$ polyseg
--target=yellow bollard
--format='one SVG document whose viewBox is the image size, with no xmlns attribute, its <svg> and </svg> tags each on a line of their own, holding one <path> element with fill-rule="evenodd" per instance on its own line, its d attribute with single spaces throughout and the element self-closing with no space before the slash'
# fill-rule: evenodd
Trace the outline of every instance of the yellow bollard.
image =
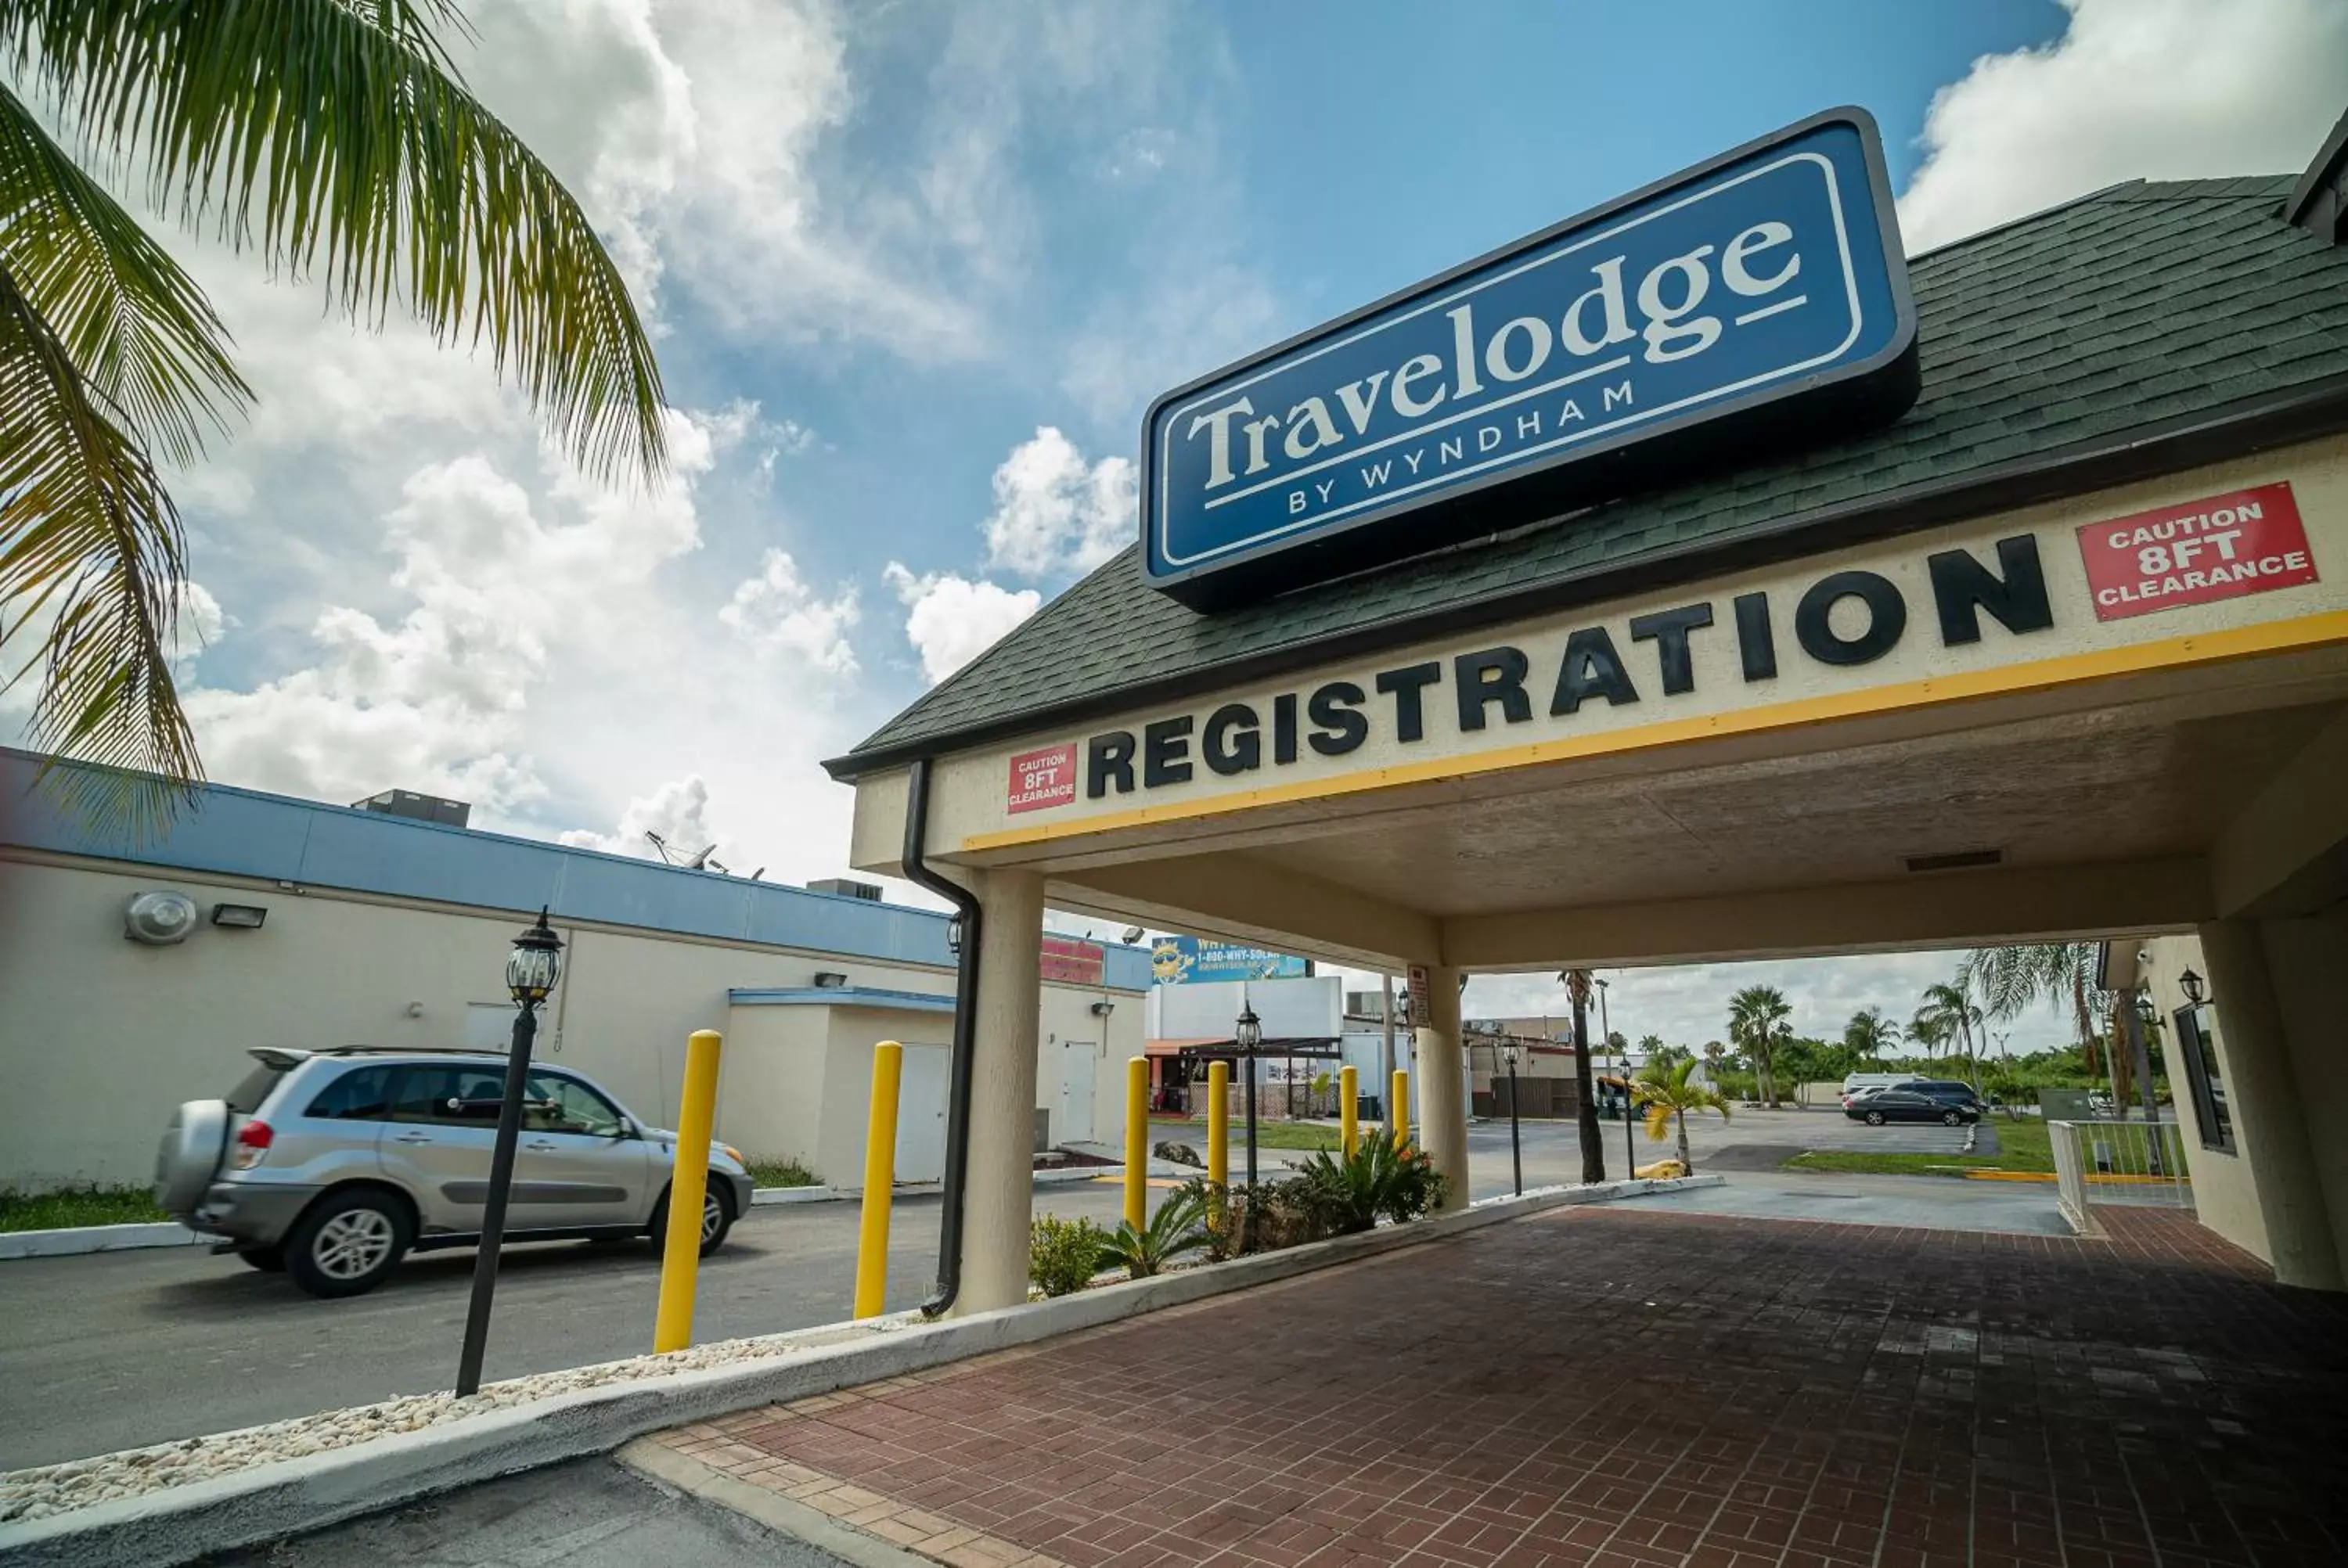
<svg viewBox="0 0 2348 1568">
<path fill-rule="evenodd" d="M 1127 1075 L 1126 1134 L 1126 1165 L 1124 1187 L 1124 1219 L 1138 1232 L 1147 1225 L 1148 1134 L 1147 1102 L 1149 1071 L 1146 1057 L 1129 1058 Z"/>
<path fill-rule="evenodd" d="M 719 1031 L 699 1030 L 689 1038 L 668 1202 L 668 1217 L 654 1348 L 655 1354 L 685 1349 L 691 1344 L 702 1227 L 722 1042 Z"/>
<path fill-rule="evenodd" d="M 881 1041 L 874 1047 L 853 1316 L 859 1319 L 879 1316 L 883 1310 L 887 1276 L 887 1259 L 903 1047 L 897 1041 Z"/>
<path fill-rule="evenodd" d="M 1343 1151 L 1350 1160 L 1356 1152 L 1358 1142 L 1357 1090 L 1357 1069 L 1349 1063 L 1342 1067 L 1339 1078 L 1340 1112 Z"/>
<path fill-rule="evenodd" d="M 1212 1186 L 1221 1190 L 1228 1187 L 1228 1122 L 1230 1064 L 1220 1061 L 1210 1063 L 1208 1081 L 1208 1180 Z"/>
<path fill-rule="evenodd" d="M 1399 1068 L 1393 1071 L 1391 1081 L 1391 1102 L 1389 1123 L 1397 1150 L 1406 1147 L 1410 1137 L 1410 1123 L 1408 1105 L 1408 1071 Z"/>
</svg>

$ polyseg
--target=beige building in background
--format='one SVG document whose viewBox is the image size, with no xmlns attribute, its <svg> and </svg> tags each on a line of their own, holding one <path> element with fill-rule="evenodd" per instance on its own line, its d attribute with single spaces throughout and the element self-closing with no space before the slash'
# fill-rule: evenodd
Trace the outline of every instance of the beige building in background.
<svg viewBox="0 0 2348 1568">
<path fill-rule="evenodd" d="M 252 1046 L 506 1047 L 514 1018 L 502 971 L 514 933 L 546 905 L 566 948 L 561 983 L 542 1011 L 540 1057 L 583 1070 L 651 1122 L 674 1126 L 687 1035 L 710 1028 L 726 1034 L 717 1133 L 755 1158 L 794 1158 L 830 1183 L 860 1184 L 872 1044 L 896 1039 L 908 1050 L 897 1163 L 900 1181 L 940 1176 L 954 977 L 943 914 L 239 790 L 208 786 L 163 842 L 137 848 L 93 841 L 27 793 L 36 759 L 0 749 L 0 1097 L 10 1128 L 0 1146 L 0 1187 L 146 1183 L 163 1126 L 180 1102 L 220 1096 L 245 1071 Z M 1056 943 L 1055 972 L 1093 977 L 1042 983 L 1035 1018 L 1037 1131 L 1114 1142 L 1123 1135 L 1123 1060 L 1140 1053 L 1148 958 L 1138 950 L 1069 940 Z M 126 905 L 150 890 L 183 893 L 201 914 L 184 941 L 152 947 L 125 938 Z M 221 907 L 263 910 L 257 928 L 213 923 Z"/>
</svg>

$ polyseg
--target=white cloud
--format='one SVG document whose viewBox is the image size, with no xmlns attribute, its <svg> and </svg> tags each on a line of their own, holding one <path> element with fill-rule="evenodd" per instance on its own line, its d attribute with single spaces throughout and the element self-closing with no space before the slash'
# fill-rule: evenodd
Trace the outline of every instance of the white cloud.
<svg viewBox="0 0 2348 1568">
<path fill-rule="evenodd" d="M 2306 166 L 2348 97 L 2348 7 L 2336 0 L 2062 0 L 2072 14 L 2065 34 L 2047 47 L 1984 56 L 1933 98 L 1921 138 L 1927 155 L 1899 205 L 1908 249 L 1919 251 L 2117 181 L 2294 172 Z"/>
<path fill-rule="evenodd" d="M 771 547 L 763 553 L 758 573 L 738 583 L 729 602 L 717 610 L 717 620 L 748 643 L 765 652 L 788 654 L 834 675 L 854 672 L 858 664 L 846 633 L 859 620 L 858 596 L 852 585 L 826 599 L 806 584 L 792 556 Z"/>
<path fill-rule="evenodd" d="M 245 692 L 198 687 L 185 698 L 210 769 L 217 777 L 328 799 L 353 799 L 391 784 L 458 795 L 494 811 L 512 811 L 545 794 L 531 762 L 513 749 L 530 692 L 549 675 L 551 646 L 584 635 L 610 634 L 660 566 L 699 547 L 692 487 L 714 458 L 709 432 L 680 415 L 669 425 L 676 472 L 650 495 L 633 497 L 591 486 L 554 456 L 543 456 L 539 496 L 478 455 L 425 466 L 409 476 L 384 524 L 382 543 L 400 559 L 389 581 L 411 604 L 393 621 L 350 604 L 326 604 L 309 627 L 316 661 Z"/>
<path fill-rule="evenodd" d="M 559 842 L 575 846 L 647 858 L 663 858 L 646 833 L 657 834 L 675 856 L 688 857 L 723 845 L 722 836 L 710 822 L 709 791 L 705 779 L 695 774 L 662 784 L 650 795 L 632 797 L 611 835 L 586 830 L 570 830 L 558 835 Z"/>
<path fill-rule="evenodd" d="M 1137 537 L 1138 481 L 1134 463 L 1117 456 L 1088 465 L 1080 450 L 1057 427 L 1041 426 L 1032 439 L 1014 448 L 992 477 L 995 508 L 983 525 L 988 547 L 988 565 L 1033 578 L 1086 571 L 1102 563 Z"/>
<path fill-rule="evenodd" d="M 989 580 L 971 580 L 953 573 L 915 575 L 899 562 L 891 561 L 883 577 L 907 607 L 906 633 L 920 656 L 925 676 L 932 685 L 958 671 L 1037 610 L 1042 600 L 1036 589 L 1009 590 Z"/>
</svg>

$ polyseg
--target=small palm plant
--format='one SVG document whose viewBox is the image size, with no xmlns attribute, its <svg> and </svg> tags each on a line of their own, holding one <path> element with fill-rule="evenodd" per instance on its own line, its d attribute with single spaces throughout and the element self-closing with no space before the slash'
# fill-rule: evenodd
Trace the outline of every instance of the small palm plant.
<svg viewBox="0 0 2348 1568">
<path fill-rule="evenodd" d="M 1390 1132 L 1381 1127 L 1364 1138 L 1351 1156 L 1323 1150 L 1303 1168 L 1299 1181 L 1328 1214 L 1332 1228 L 1342 1235 L 1370 1230 L 1382 1216 L 1399 1224 L 1421 1216 L 1441 1203 L 1446 1182 L 1425 1152 L 1396 1144 Z"/>
<path fill-rule="evenodd" d="M 1648 1136 L 1661 1143 L 1675 1122 L 1679 1162 L 1685 1172 L 1694 1173 L 1684 1115 L 1690 1111 L 1715 1110 L 1725 1122 L 1730 1117 L 1730 1107 L 1725 1097 L 1708 1082 L 1692 1081 L 1695 1062 L 1692 1059 L 1666 1065 L 1652 1063 L 1642 1071 L 1632 1087 L 1636 1102 L 1645 1108 Z"/>
<path fill-rule="evenodd" d="M 1131 1280 L 1157 1276 L 1172 1260 L 1209 1245 L 1208 1208 L 1202 1183 L 1179 1188 L 1138 1230 L 1128 1220 L 1101 1240 L 1099 1255 L 1102 1262 L 1125 1266 Z"/>
</svg>

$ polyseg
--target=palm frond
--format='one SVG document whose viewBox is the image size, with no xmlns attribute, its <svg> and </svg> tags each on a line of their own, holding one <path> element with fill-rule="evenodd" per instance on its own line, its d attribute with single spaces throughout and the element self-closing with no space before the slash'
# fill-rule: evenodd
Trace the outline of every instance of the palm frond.
<svg viewBox="0 0 2348 1568">
<path fill-rule="evenodd" d="M 497 372 L 520 385 L 582 468 L 602 477 L 627 466 L 648 477 L 665 466 L 662 385 L 650 344 L 617 270 L 567 189 L 455 76 L 437 38 L 454 13 L 444 0 L 0 0 L 0 46 L 36 83 L 88 154 L 145 169 L 158 204 L 295 276 L 316 275 L 353 319 L 376 325 L 399 303 L 445 343 L 487 343 Z"/>
<path fill-rule="evenodd" d="M 0 259 L 0 610 L 16 607 L 19 621 L 54 606 L 52 630 L 14 670 L 0 658 L 0 672 L 12 682 L 41 664 L 42 688 L 26 726 L 28 738 L 54 757 L 42 773 L 66 807 L 126 828 L 135 840 L 158 831 L 201 769 L 191 733 L 177 702 L 169 657 L 185 540 L 175 508 L 142 447 L 78 371 L 67 348 L 31 303 Z M 70 754 L 100 766 L 51 774 L 57 754 Z"/>
<path fill-rule="evenodd" d="M 253 395 L 229 359 L 226 330 L 196 284 L 107 192 L 78 168 L 13 93 L 0 85 L 0 250 L 26 301 L 56 334 L 88 383 L 119 413 L 143 443 L 183 465 L 200 455 L 207 430 L 220 430 Z"/>
</svg>

